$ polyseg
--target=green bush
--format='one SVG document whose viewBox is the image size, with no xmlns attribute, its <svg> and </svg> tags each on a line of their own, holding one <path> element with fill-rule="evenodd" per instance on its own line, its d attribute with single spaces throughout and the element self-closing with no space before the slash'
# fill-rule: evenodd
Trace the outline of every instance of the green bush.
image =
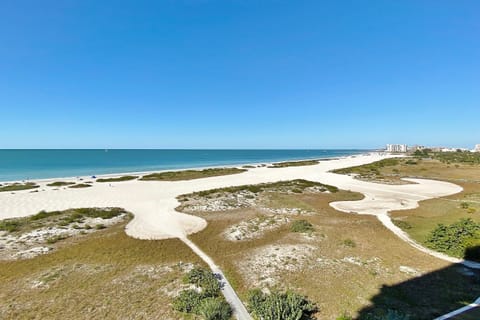
<svg viewBox="0 0 480 320">
<path fill-rule="evenodd" d="M 199 315 L 208 320 L 223 320 L 230 319 L 232 312 L 230 305 L 223 299 L 219 282 L 213 273 L 206 269 L 197 267 L 188 272 L 184 278 L 184 282 L 195 285 L 199 291 L 190 289 L 182 291 L 179 296 L 174 299 L 173 306 L 174 309 L 180 312 L 191 313 Z"/>
<path fill-rule="evenodd" d="M 461 208 L 464 209 L 468 209 L 469 207 L 469 203 L 467 202 L 462 202 L 460 205 Z"/>
<path fill-rule="evenodd" d="M 256 289 L 249 292 L 248 299 L 248 308 L 254 317 L 265 320 L 290 320 L 311 319 L 311 317 L 317 310 L 316 306 L 305 297 L 296 293 L 289 291 L 282 293 L 275 291 L 269 294 L 265 294 L 260 289 Z"/>
<path fill-rule="evenodd" d="M 188 290 L 184 290 L 180 292 L 180 295 L 175 298 L 173 302 L 173 306 L 174 310 L 181 312 L 188 313 L 197 313 L 201 302 L 203 297 L 200 293 L 194 290 L 190 289 Z"/>
<path fill-rule="evenodd" d="M 23 224 L 23 220 L 19 219 L 6 219 L 1 221 L 0 222 L 0 231 L 4 231 L 11 232 L 19 231 Z"/>
<path fill-rule="evenodd" d="M 462 219 L 450 225 L 438 224 L 436 228 L 430 233 L 426 241 L 427 246 L 433 249 L 459 258 L 464 257 L 467 248 L 476 246 L 480 244 L 480 225 L 469 218 L 467 219 Z"/>
<path fill-rule="evenodd" d="M 294 220 L 296 221 L 292 222 L 290 229 L 292 232 L 305 233 L 306 233 L 314 231 L 314 228 L 312 224 L 306 220 Z"/>
<path fill-rule="evenodd" d="M 343 240 L 342 244 L 347 247 L 353 248 L 356 247 L 356 243 L 351 239 L 347 239 Z"/>
<path fill-rule="evenodd" d="M 231 318 L 232 313 L 232 309 L 228 303 L 224 300 L 219 298 L 207 298 L 202 300 L 198 308 L 198 314 L 202 316 L 206 320 L 227 320 Z"/>
<path fill-rule="evenodd" d="M 185 276 L 184 281 L 185 282 L 196 285 L 197 287 L 201 288 L 203 297 L 217 297 L 220 293 L 220 285 L 218 281 L 215 277 L 213 273 L 203 268 L 194 268 Z"/>
</svg>

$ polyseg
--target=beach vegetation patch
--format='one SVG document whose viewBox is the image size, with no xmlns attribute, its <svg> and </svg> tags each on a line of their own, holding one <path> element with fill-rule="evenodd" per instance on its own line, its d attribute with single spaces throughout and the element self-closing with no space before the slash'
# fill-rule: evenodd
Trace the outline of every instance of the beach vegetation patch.
<svg viewBox="0 0 480 320">
<path fill-rule="evenodd" d="M 346 239 L 342 241 L 342 245 L 346 247 L 352 248 L 356 247 L 356 242 L 354 240 L 350 239 Z"/>
<path fill-rule="evenodd" d="M 136 239 L 128 236 L 124 230 L 129 219 L 125 219 L 118 223 L 98 232 L 90 232 L 83 236 L 71 236 L 54 244 L 35 245 L 46 251 L 36 257 L 21 258 L 5 261 L 0 259 L 0 280 L 4 296 L 0 305 L 0 313 L 4 319 L 30 318 L 49 319 L 60 313 L 64 319 L 78 319 L 80 315 L 88 311 L 88 318 L 95 319 L 113 318 L 118 319 L 136 319 L 140 313 L 145 319 L 180 319 L 179 314 L 171 308 L 172 294 L 184 288 L 182 277 L 195 264 L 202 265 L 202 261 L 180 239 L 152 240 L 148 241 Z M 96 307 L 101 305 L 108 306 L 108 310 Z M 8 253 L 0 250 L 3 258 Z"/>
<path fill-rule="evenodd" d="M 215 275 L 210 271 L 204 268 L 199 267 L 195 267 L 186 274 L 184 278 L 184 283 L 195 286 L 195 289 L 188 289 L 181 291 L 179 295 L 175 298 L 172 305 L 174 310 L 185 313 L 188 313 L 198 315 L 207 320 L 226 320 L 231 318 L 232 310 L 229 304 L 224 299 L 221 293 L 221 289 L 219 281 Z"/>
<path fill-rule="evenodd" d="M 291 232 L 300 233 L 310 233 L 314 231 L 314 228 L 312 224 L 306 220 L 302 220 L 297 220 L 293 221 L 290 227 Z"/>
<path fill-rule="evenodd" d="M 91 184 L 85 183 L 81 183 L 77 184 L 69 186 L 69 188 L 86 188 L 91 187 Z"/>
<path fill-rule="evenodd" d="M 284 162 L 274 163 L 268 168 L 282 168 L 289 167 L 302 166 L 306 166 L 315 165 L 319 163 L 319 160 L 305 160 L 301 161 L 292 161 Z"/>
<path fill-rule="evenodd" d="M 250 291 L 248 295 L 248 309 L 256 319 L 277 319 L 288 320 L 313 319 L 313 314 L 318 311 L 316 305 L 308 300 L 306 297 L 292 291 L 281 292 L 277 291 L 273 291 L 268 294 L 263 292 L 259 289 L 255 289 Z"/>
<path fill-rule="evenodd" d="M 127 175 L 125 176 L 109 178 L 100 178 L 95 181 L 103 183 L 113 182 L 117 182 L 128 181 L 133 180 L 138 178 L 138 176 L 135 176 Z"/>
<path fill-rule="evenodd" d="M 190 180 L 218 176 L 237 174 L 248 171 L 246 169 L 234 168 L 209 168 L 211 169 L 195 170 L 169 171 L 166 172 L 154 173 L 143 176 L 140 180 L 145 181 L 173 181 Z"/>
<path fill-rule="evenodd" d="M 39 185 L 36 184 L 32 182 L 28 182 L 24 183 L 15 183 L 0 185 L 0 192 L 7 192 L 25 190 L 39 188 Z"/>
<path fill-rule="evenodd" d="M 432 230 L 427 239 L 426 244 L 428 247 L 437 251 L 445 253 L 455 257 L 462 258 L 464 257 L 467 250 L 480 245 L 480 224 L 469 218 L 465 219 L 462 219 L 450 225 L 438 224 L 436 228 Z M 480 256 L 472 257 L 470 258 L 480 262 Z"/>
<path fill-rule="evenodd" d="M 34 215 L 25 217 L 5 219 L 0 221 L 0 231 L 17 232 L 25 232 L 42 228 L 57 226 L 64 227 L 76 223 L 82 223 L 85 219 L 90 218 L 94 219 L 98 218 L 106 220 L 128 213 L 124 209 L 115 207 L 110 208 L 79 208 L 60 211 L 41 211 Z"/>
<path fill-rule="evenodd" d="M 220 193 L 235 193 L 245 191 L 255 194 L 266 191 L 277 192 L 289 192 L 300 193 L 304 191 L 308 188 L 318 188 L 322 191 L 328 191 L 332 193 L 338 192 L 338 188 L 334 186 L 324 184 L 301 179 L 295 179 L 297 180 L 275 182 L 273 183 L 266 183 L 251 185 L 245 185 L 233 187 L 229 187 L 212 189 L 203 191 L 195 192 L 191 194 L 183 195 L 179 196 L 180 200 L 190 197 L 195 196 L 200 196 L 204 197 L 209 196 Z"/>
<path fill-rule="evenodd" d="M 74 182 L 60 181 L 57 181 L 47 184 L 47 186 L 52 187 L 57 187 L 73 185 L 75 184 Z"/>
<path fill-rule="evenodd" d="M 14 232 L 19 231 L 24 223 L 23 219 L 18 219 L 12 218 L 14 219 L 7 219 L 0 221 L 0 231 Z"/>
</svg>

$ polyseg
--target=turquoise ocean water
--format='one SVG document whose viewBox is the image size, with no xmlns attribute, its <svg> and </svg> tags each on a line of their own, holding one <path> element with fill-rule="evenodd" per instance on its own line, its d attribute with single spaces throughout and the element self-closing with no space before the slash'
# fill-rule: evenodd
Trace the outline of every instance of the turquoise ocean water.
<svg viewBox="0 0 480 320">
<path fill-rule="evenodd" d="M 96 150 L 90 149 L 86 150 L 66 149 L 52 150 L 2 149 L 0 153 L 0 181 L 22 180 L 95 175 L 134 172 L 215 166 L 282 161 L 289 160 L 330 158 L 363 153 L 369 150 L 342 150 L 338 149 L 320 150 L 177 150 L 155 149 L 126 149 Z"/>
</svg>

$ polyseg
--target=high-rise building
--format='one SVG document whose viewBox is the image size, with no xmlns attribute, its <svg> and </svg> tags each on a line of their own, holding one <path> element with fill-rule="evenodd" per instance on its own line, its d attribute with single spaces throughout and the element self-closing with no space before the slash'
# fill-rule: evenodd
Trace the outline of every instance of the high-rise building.
<svg viewBox="0 0 480 320">
<path fill-rule="evenodd" d="M 474 151 L 476 152 L 480 152 L 480 144 L 477 144 L 475 147 Z"/>
</svg>

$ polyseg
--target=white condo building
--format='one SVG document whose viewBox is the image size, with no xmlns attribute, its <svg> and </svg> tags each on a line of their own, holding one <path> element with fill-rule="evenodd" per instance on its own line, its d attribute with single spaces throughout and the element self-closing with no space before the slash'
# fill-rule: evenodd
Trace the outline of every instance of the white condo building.
<svg viewBox="0 0 480 320">
<path fill-rule="evenodd" d="M 399 153 L 403 153 L 407 152 L 408 148 L 406 144 L 387 144 L 386 147 L 386 151 L 389 152 Z"/>
<path fill-rule="evenodd" d="M 477 144 L 475 147 L 474 151 L 476 152 L 480 152 L 480 144 Z"/>
</svg>

